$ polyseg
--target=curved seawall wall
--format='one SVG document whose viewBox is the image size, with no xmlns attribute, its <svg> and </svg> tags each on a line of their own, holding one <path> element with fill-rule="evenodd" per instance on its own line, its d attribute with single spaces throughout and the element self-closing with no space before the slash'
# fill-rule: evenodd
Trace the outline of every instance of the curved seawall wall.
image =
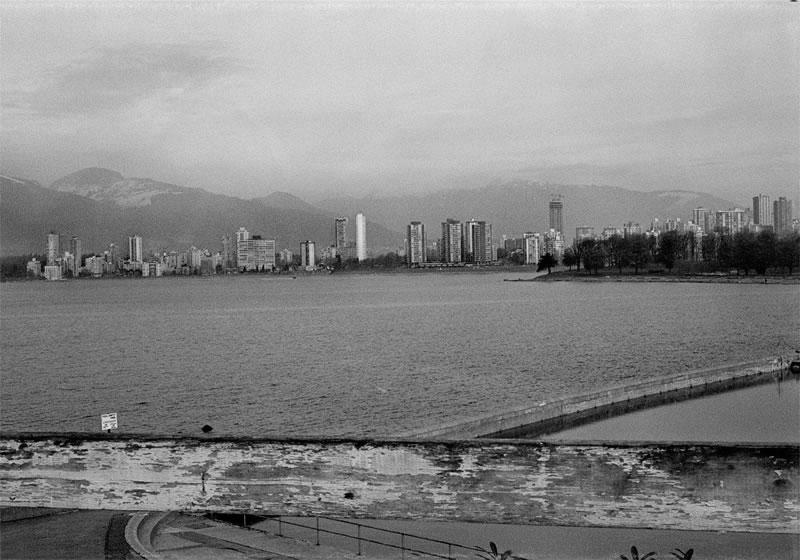
<svg viewBox="0 0 800 560">
<path fill-rule="evenodd" d="M 528 407 L 511 409 L 495 414 L 432 427 L 401 435 L 410 438 L 433 439 L 510 438 L 521 437 L 530 438 L 631 411 L 761 383 L 774 381 L 778 375 L 787 375 L 789 360 L 780 358 L 767 361 L 763 360 L 729 365 L 722 367 L 700 370 L 648 380 L 539 403 Z"/>
<path fill-rule="evenodd" d="M 531 441 L 487 440 L 427 442 L 402 440 L 286 440 L 175 438 L 73 434 L 0 434 L 0 506 L 35 506 L 65 508 L 250 513 L 265 515 L 323 515 L 331 517 L 456 521 L 606 527 L 649 527 L 680 529 L 798 533 L 800 529 L 800 445 L 586 444 L 551 444 Z"/>
</svg>

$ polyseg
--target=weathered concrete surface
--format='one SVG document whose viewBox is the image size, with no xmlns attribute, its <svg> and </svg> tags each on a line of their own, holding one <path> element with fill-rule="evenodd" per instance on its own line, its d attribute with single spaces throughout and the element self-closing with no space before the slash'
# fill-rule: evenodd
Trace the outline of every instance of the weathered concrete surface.
<svg viewBox="0 0 800 560">
<path fill-rule="evenodd" d="M 569 445 L 522 441 L 487 440 L 463 442 L 215 439 L 184 439 L 99 435 L 17 435 L 0 435 L 0 505 L 136 510 L 244 512 L 290 515 L 322 515 L 354 518 L 451 520 L 529 524 L 773 532 L 800 532 L 800 446 L 780 446 L 666 445 Z"/>
<path fill-rule="evenodd" d="M 506 410 L 496 414 L 431 427 L 404 434 L 400 437 L 424 439 L 451 439 L 532 437 L 569 428 L 595 420 L 669 402 L 673 402 L 740 387 L 772 381 L 779 375 L 787 375 L 789 359 L 779 360 L 762 360 L 678 374 L 600 390 L 584 394 L 551 400 L 520 408 Z"/>
</svg>

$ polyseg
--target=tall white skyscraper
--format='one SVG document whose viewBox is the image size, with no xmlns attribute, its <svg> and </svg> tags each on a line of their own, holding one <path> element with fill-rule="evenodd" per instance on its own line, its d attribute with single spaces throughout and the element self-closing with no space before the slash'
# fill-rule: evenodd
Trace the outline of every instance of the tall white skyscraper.
<svg viewBox="0 0 800 560">
<path fill-rule="evenodd" d="M 367 257 L 366 232 L 366 218 L 362 211 L 356 215 L 356 256 L 359 261 L 364 261 Z"/>
<path fill-rule="evenodd" d="M 46 266 L 55 266 L 59 257 L 60 259 L 61 247 L 61 235 L 52 232 L 48 235 L 47 254 L 47 259 Z"/>
</svg>

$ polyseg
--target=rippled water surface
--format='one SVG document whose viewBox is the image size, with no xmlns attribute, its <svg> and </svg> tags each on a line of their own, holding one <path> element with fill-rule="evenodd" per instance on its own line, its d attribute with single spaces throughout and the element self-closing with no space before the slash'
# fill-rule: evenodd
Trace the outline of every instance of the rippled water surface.
<svg viewBox="0 0 800 560">
<path fill-rule="evenodd" d="M 648 283 L 553 283 L 503 282 L 503 274 L 399 274 L 289 277 L 232 277 L 6 283 L 0 286 L 0 362 L 2 377 L 0 428 L 7 431 L 98 431 L 102 412 L 118 412 L 121 433 L 194 434 L 207 422 L 217 435 L 389 435 L 633 380 L 790 353 L 800 342 L 800 293 L 797 286 Z"/>
</svg>

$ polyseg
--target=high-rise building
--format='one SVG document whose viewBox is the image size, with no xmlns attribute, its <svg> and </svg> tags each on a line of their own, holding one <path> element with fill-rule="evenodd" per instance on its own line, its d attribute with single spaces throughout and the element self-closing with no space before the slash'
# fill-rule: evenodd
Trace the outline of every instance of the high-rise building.
<svg viewBox="0 0 800 560">
<path fill-rule="evenodd" d="M 57 262 L 61 254 L 61 235 L 53 232 L 48 234 L 47 247 L 47 259 L 46 266 L 56 266 Z"/>
<path fill-rule="evenodd" d="M 564 232 L 563 225 L 563 200 L 561 196 L 551 199 L 549 206 L 549 217 L 550 229 L 560 232 Z"/>
<path fill-rule="evenodd" d="M 71 270 L 74 276 L 78 276 L 81 267 L 82 255 L 82 240 L 74 235 L 70 241 L 70 251 L 73 256 L 73 266 Z"/>
<path fill-rule="evenodd" d="M 128 238 L 129 246 L 128 257 L 129 255 L 129 261 L 134 262 L 142 262 L 143 260 L 142 237 L 135 235 Z"/>
<path fill-rule="evenodd" d="M 627 238 L 632 235 L 638 235 L 642 233 L 642 229 L 639 223 L 628 222 L 623 225 L 623 237 Z"/>
<path fill-rule="evenodd" d="M 243 227 L 240 227 L 238 231 L 236 233 L 236 238 L 237 244 L 242 241 L 246 241 L 250 239 L 250 235 L 248 231 Z"/>
<path fill-rule="evenodd" d="M 337 251 L 341 252 L 345 248 L 347 243 L 347 239 L 346 235 L 347 231 L 348 217 L 339 217 L 335 219 L 335 242 L 334 246 L 336 247 Z"/>
<path fill-rule="evenodd" d="M 708 216 L 713 214 L 707 209 L 702 207 L 698 207 L 693 210 L 692 219 L 693 223 L 697 226 L 703 228 L 703 232 L 710 232 L 713 228 L 709 229 Z"/>
<path fill-rule="evenodd" d="M 360 261 L 364 261 L 367 257 L 366 225 L 366 218 L 362 211 L 356 215 L 356 258 Z"/>
<path fill-rule="evenodd" d="M 222 260 L 221 264 L 224 271 L 235 267 L 235 252 L 232 244 L 231 235 L 225 234 L 222 238 L 222 250 L 221 254 Z"/>
<path fill-rule="evenodd" d="M 407 227 L 407 263 L 409 267 L 418 266 L 426 262 L 425 252 L 426 246 L 424 226 L 421 222 L 413 221 Z"/>
<path fill-rule="evenodd" d="M 542 250 L 543 248 L 543 240 L 540 233 L 527 232 L 523 234 L 525 262 L 526 265 L 537 264 L 543 254 Z"/>
<path fill-rule="evenodd" d="M 464 224 L 463 239 L 463 244 L 462 246 L 464 261 L 478 263 L 485 263 L 493 261 L 492 253 L 491 225 L 483 221 L 471 219 Z"/>
<path fill-rule="evenodd" d="M 792 201 L 787 199 L 784 196 L 773 202 L 773 223 L 775 232 L 780 234 L 788 232 L 792 230 Z"/>
<path fill-rule="evenodd" d="M 769 226 L 773 225 L 772 218 L 772 207 L 770 204 L 770 199 L 768 195 L 759 194 L 753 198 L 753 224 L 764 226 Z"/>
<path fill-rule="evenodd" d="M 463 262 L 462 240 L 463 226 L 461 222 L 453 219 L 449 219 L 442 223 L 441 250 L 441 258 L 444 263 L 459 263 Z"/>
<path fill-rule="evenodd" d="M 316 265 L 315 242 L 307 240 L 301 243 L 301 266 L 307 270 L 313 270 Z"/>
</svg>

